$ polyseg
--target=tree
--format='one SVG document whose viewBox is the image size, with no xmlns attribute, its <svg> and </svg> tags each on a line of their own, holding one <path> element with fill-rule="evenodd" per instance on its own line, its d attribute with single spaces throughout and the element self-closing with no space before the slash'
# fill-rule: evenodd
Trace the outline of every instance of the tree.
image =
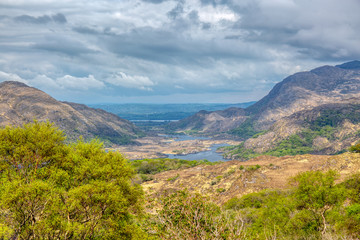
<svg viewBox="0 0 360 240">
<path fill-rule="evenodd" d="M 193 194 L 186 189 L 184 189 L 167 195 L 162 198 L 162 208 L 159 212 L 159 219 L 156 232 L 159 232 L 159 237 L 163 239 L 192 239 L 196 240 L 209 239 L 244 239 L 243 221 L 239 215 L 233 214 L 226 211 L 222 212 L 220 208 L 216 204 L 212 203 L 209 199 L 197 193 Z"/>
<path fill-rule="evenodd" d="M 335 181 L 339 175 L 337 172 L 331 170 L 323 174 L 321 171 L 312 171 L 301 173 L 294 177 L 290 182 L 295 186 L 293 196 L 299 211 L 297 215 L 294 216 L 294 219 L 300 221 L 304 220 L 304 225 L 298 225 L 302 227 L 312 228 L 319 231 L 323 234 L 326 232 L 327 225 L 326 218 L 326 212 L 339 203 L 342 203 L 345 197 L 344 190 L 341 186 L 335 186 Z"/>
<path fill-rule="evenodd" d="M 355 153 L 360 153 L 360 143 L 358 143 L 354 145 L 349 148 L 349 151 Z"/>
<path fill-rule="evenodd" d="M 95 140 L 89 143 L 81 141 L 69 145 L 65 144 L 65 135 L 49 123 L 34 122 L 20 127 L 8 127 L 0 130 L 0 238 L 25 239 L 115 239 L 138 239 L 143 233 L 136 223 L 136 214 L 142 214 L 143 193 L 139 185 L 132 184 L 131 180 L 135 173 L 121 154 L 110 152 L 105 152 L 101 143 Z"/>
</svg>

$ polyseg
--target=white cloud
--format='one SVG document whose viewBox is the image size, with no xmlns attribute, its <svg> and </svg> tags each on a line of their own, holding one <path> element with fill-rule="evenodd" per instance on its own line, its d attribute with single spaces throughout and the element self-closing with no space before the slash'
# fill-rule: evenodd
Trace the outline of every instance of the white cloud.
<svg viewBox="0 0 360 240">
<path fill-rule="evenodd" d="M 89 75 L 88 77 L 76 77 L 68 75 L 56 79 L 57 84 L 58 84 L 62 87 L 68 89 L 80 90 L 99 89 L 106 87 L 104 83 L 96 79 L 95 79 L 93 75 Z"/>
<path fill-rule="evenodd" d="M 199 19 L 204 22 L 215 23 L 216 23 L 223 20 L 232 21 L 234 22 L 237 21 L 239 17 L 232 11 L 226 7 L 218 7 L 216 8 L 210 5 L 199 9 L 198 16 L 199 14 Z"/>
<path fill-rule="evenodd" d="M 16 74 L 10 73 L 8 73 L 0 71 L 0 82 L 7 81 L 13 81 L 24 82 L 22 83 L 28 84 L 28 80 L 27 82 L 25 79 L 23 79 Z"/>
<path fill-rule="evenodd" d="M 54 80 L 50 78 L 45 75 L 38 75 L 33 79 L 31 80 L 31 84 L 35 86 L 40 87 L 44 89 L 49 89 L 58 90 L 64 88 L 60 85 Z"/>
<path fill-rule="evenodd" d="M 128 75 L 122 72 L 118 72 L 106 79 L 107 82 L 116 86 L 120 86 L 128 88 L 134 88 L 143 90 L 152 91 L 151 87 L 155 85 L 156 84 L 147 77 L 145 76 L 132 75 L 134 76 Z"/>
<path fill-rule="evenodd" d="M 96 79 L 92 74 L 87 77 L 76 77 L 68 75 L 54 79 L 49 77 L 45 75 L 37 75 L 36 77 L 27 81 L 31 85 L 37 87 L 41 89 L 53 91 L 66 91 L 70 90 L 71 91 L 75 90 L 76 91 L 78 90 L 85 91 L 83 90 L 101 89 L 105 87 L 104 83 Z"/>
</svg>

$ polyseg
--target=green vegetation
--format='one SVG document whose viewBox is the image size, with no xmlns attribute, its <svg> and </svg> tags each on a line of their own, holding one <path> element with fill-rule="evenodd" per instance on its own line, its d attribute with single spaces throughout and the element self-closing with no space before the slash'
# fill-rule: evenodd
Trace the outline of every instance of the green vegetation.
<svg viewBox="0 0 360 240">
<path fill-rule="evenodd" d="M 256 152 L 252 149 L 248 149 L 244 147 L 244 142 L 236 146 L 222 147 L 221 150 L 225 152 L 224 157 L 230 158 L 234 158 L 242 160 L 246 160 L 262 155 L 282 156 L 289 155 L 294 155 L 310 153 L 314 152 L 313 143 L 314 139 L 319 136 L 327 138 L 329 141 L 334 139 L 335 128 L 327 125 L 320 128 L 316 128 L 317 130 L 306 129 L 296 134 L 291 135 L 287 138 L 275 144 L 275 145 L 271 150 L 261 153 L 261 154 Z"/>
<path fill-rule="evenodd" d="M 167 179 L 167 181 L 172 182 L 176 181 L 179 177 L 181 175 L 178 174 L 175 176 Z"/>
<path fill-rule="evenodd" d="M 156 239 L 239 239 L 246 239 L 245 236 L 241 230 L 242 220 L 238 216 L 230 215 L 226 212 L 222 211 L 220 207 L 210 201 L 210 199 L 197 194 L 190 193 L 188 190 L 181 190 L 171 194 L 167 194 L 161 198 L 162 208 L 156 217 L 150 218 L 148 224 L 150 232 L 154 233 Z"/>
<path fill-rule="evenodd" d="M 249 118 L 238 127 L 229 131 L 229 133 L 237 136 L 244 139 L 247 139 L 254 136 L 255 135 L 260 136 L 258 135 L 265 132 L 255 130 L 254 125 L 252 124 L 254 124 L 253 120 Z"/>
<path fill-rule="evenodd" d="M 160 158 L 158 159 L 150 159 L 134 160 L 129 162 L 135 170 L 140 176 L 143 181 L 148 181 L 153 179 L 152 176 L 157 173 L 172 170 L 183 169 L 192 167 L 200 165 L 214 165 L 219 162 L 210 162 L 207 160 L 188 160 L 176 159 Z"/>
<path fill-rule="evenodd" d="M 354 175 L 341 184 L 334 184 L 339 175 L 334 171 L 330 171 L 323 173 L 316 170 L 299 174 L 290 180 L 289 190 L 264 190 L 259 192 L 247 194 L 240 198 L 234 198 L 225 203 L 221 208 L 212 203 L 209 199 L 198 194 L 192 194 L 185 190 L 165 195 L 161 200 L 163 204 L 159 214 L 150 221 L 152 232 L 156 232 L 159 239 L 315 239 L 352 239 L 358 237 L 360 232 L 360 200 L 359 196 L 360 190 L 360 175 Z M 219 187 L 216 192 L 221 193 L 227 191 Z"/>
<path fill-rule="evenodd" d="M 8 127 L 0 130 L 0 239 L 231 239 L 356 239 L 360 233 L 360 174 L 355 174 L 339 184 L 334 184 L 340 175 L 334 171 L 323 172 L 315 171 L 301 173 L 289 180 L 288 190 L 265 190 L 229 200 L 222 207 L 212 203 L 209 198 L 184 190 L 165 193 L 160 199 L 155 215 L 143 212 L 144 196 L 140 186 L 134 183 L 136 172 L 150 178 L 152 174 L 168 170 L 215 163 L 167 159 L 149 159 L 132 161 L 131 164 L 118 153 L 104 151 L 100 142 L 94 141 L 87 143 L 81 140 L 71 144 L 65 144 L 65 135 L 50 124 L 34 122 L 20 127 Z M 225 181 L 227 177 L 235 173 L 234 168 L 215 178 L 216 183 Z M 256 171 L 261 166 L 255 165 L 241 168 L 245 171 Z M 213 191 L 217 194 L 226 194 L 226 188 L 218 187 Z M 167 181 L 174 181 L 180 177 L 178 173 Z"/>
<path fill-rule="evenodd" d="M 349 151 L 352 152 L 356 153 L 360 153 L 360 143 L 358 143 L 354 145 L 349 148 Z"/>
<path fill-rule="evenodd" d="M 241 160 L 247 160 L 258 156 L 262 154 L 257 153 L 252 149 L 248 149 L 244 147 L 244 143 L 241 143 L 241 144 L 234 146 L 229 146 L 218 148 L 225 153 L 222 155 L 226 158 L 236 159 Z"/>
<path fill-rule="evenodd" d="M 355 132 L 340 139 L 337 139 L 335 133 L 340 130 L 344 121 L 348 121 L 354 124 L 360 124 L 360 105 L 351 105 L 344 108 L 326 109 L 320 111 L 319 115 L 315 119 L 307 120 L 305 121 L 303 130 L 284 139 L 279 142 L 275 143 L 273 147 L 269 150 L 260 154 L 251 149 L 245 148 L 243 143 L 237 146 L 224 147 L 221 149 L 225 152 L 224 156 L 228 158 L 243 160 L 247 160 L 260 155 L 269 155 L 278 156 L 293 155 L 311 153 L 315 153 L 320 151 L 323 149 L 317 149 L 313 144 L 314 140 L 318 137 L 326 138 L 328 141 L 343 140 L 350 137 L 360 137 L 360 132 Z M 256 131 L 251 119 L 247 119 L 242 125 L 230 132 L 244 139 L 252 138 L 256 138 L 267 133 L 267 131 Z M 358 151 L 354 148 L 351 148 L 350 151 Z M 347 151 L 345 149 L 337 153 L 340 153 Z"/>
<path fill-rule="evenodd" d="M 349 121 L 354 124 L 360 123 L 360 105 L 350 105 L 350 106 L 344 109 L 343 108 L 333 109 L 328 109 L 321 111 L 320 116 L 319 116 L 313 121 L 308 121 L 311 125 L 312 130 L 326 126 L 336 127 L 343 123 L 345 120 Z"/>
<path fill-rule="evenodd" d="M 104 151 L 101 144 L 97 141 L 86 143 L 82 141 L 68 145 L 64 143 L 65 139 L 64 134 L 48 123 L 35 123 L 16 128 L 8 127 L 0 130 L 0 239 L 7 239 L 120 239 L 139 239 L 145 234 L 138 225 L 136 216 L 142 212 L 143 194 L 141 188 L 131 182 L 134 172 L 126 161 L 120 154 Z"/>
</svg>

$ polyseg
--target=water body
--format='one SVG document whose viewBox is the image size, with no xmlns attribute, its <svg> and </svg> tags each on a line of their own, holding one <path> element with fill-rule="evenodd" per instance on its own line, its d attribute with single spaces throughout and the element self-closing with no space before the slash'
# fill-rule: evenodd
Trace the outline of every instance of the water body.
<svg viewBox="0 0 360 240">
<path fill-rule="evenodd" d="M 226 161 L 229 159 L 224 159 L 221 153 L 216 152 L 216 151 L 219 147 L 228 146 L 230 146 L 227 144 L 213 144 L 208 151 L 203 151 L 201 152 L 184 155 L 180 155 L 170 154 L 169 153 L 168 158 L 173 159 L 195 160 L 201 160 L 205 159 L 211 162 L 222 161 Z M 163 136 L 174 139 L 174 141 L 199 140 L 207 140 L 211 139 L 211 138 L 186 135 L 163 135 Z"/>
<path fill-rule="evenodd" d="M 171 135 L 159 134 L 159 136 L 161 136 L 172 139 L 177 142 L 178 141 L 196 140 L 207 140 L 212 139 L 207 137 L 202 137 L 187 135 Z"/>
<path fill-rule="evenodd" d="M 152 123 L 150 122 L 162 123 L 175 122 L 179 120 L 128 120 L 134 123 L 140 122 L 143 123 Z"/>
<path fill-rule="evenodd" d="M 228 159 L 224 159 L 221 153 L 216 152 L 217 148 L 225 146 L 230 146 L 227 144 L 215 144 L 211 146 L 210 150 L 206 151 L 184 155 L 178 155 L 170 154 L 169 153 L 168 158 L 173 159 L 195 160 L 201 160 L 205 159 L 211 162 L 222 161 L 228 161 Z"/>
</svg>

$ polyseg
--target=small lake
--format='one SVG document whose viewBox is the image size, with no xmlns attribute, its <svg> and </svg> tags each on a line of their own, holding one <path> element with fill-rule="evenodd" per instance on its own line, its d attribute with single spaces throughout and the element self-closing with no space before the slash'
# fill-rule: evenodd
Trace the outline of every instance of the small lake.
<svg viewBox="0 0 360 240">
<path fill-rule="evenodd" d="M 159 136 L 165 137 L 171 139 L 173 139 L 175 141 L 179 141 L 196 140 L 207 140 L 212 139 L 207 137 L 202 137 L 187 135 L 171 135 L 159 134 Z"/>
<path fill-rule="evenodd" d="M 216 151 L 219 147 L 228 146 L 230 146 L 227 144 L 213 144 L 208 151 L 203 151 L 201 152 L 184 155 L 180 155 L 170 154 L 169 153 L 168 158 L 173 159 L 195 160 L 201 160 L 205 159 L 211 162 L 222 161 L 228 161 L 228 159 L 224 159 L 221 153 L 216 152 Z M 200 137 L 185 135 L 175 135 L 173 136 L 165 136 L 170 138 L 174 138 L 174 141 L 197 140 L 208 140 L 211 138 L 204 137 Z"/>
<path fill-rule="evenodd" d="M 173 159 L 195 160 L 201 160 L 205 159 L 211 162 L 222 161 L 228 161 L 228 159 L 224 159 L 221 153 L 216 152 L 217 148 L 224 146 L 230 146 L 227 144 L 215 144 L 211 146 L 210 150 L 196 153 L 184 155 L 178 155 L 170 154 L 169 153 L 168 158 Z"/>
</svg>

